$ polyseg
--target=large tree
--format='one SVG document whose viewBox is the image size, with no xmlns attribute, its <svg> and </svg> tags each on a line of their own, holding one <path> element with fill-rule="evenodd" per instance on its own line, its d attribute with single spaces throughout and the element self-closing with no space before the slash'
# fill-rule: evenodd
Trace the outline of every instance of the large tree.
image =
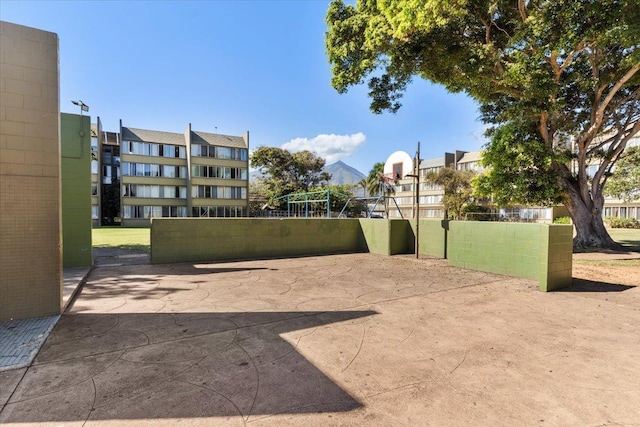
<svg viewBox="0 0 640 427">
<path fill-rule="evenodd" d="M 442 202 L 448 218 L 459 220 L 463 218 L 464 211 L 464 207 L 471 204 L 473 200 L 472 180 L 475 172 L 469 171 L 458 170 L 453 167 L 444 167 L 435 172 L 430 172 L 426 174 L 424 178 L 426 182 L 441 186 L 444 192 Z"/>
<path fill-rule="evenodd" d="M 617 247 L 607 232 L 602 221 L 603 188 L 616 162 L 624 152 L 630 138 L 640 131 L 640 9 L 636 0 L 360 0 L 353 6 L 334 0 L 328 9 L 326 43 L 333 74 L 332 85 L 342 93 L 368 79 L 372 112 L 397 111 L 402 94 L 413 77 L 417 76 L 443 85 L 452 92 L 464 92 L 479 102 L 483 119 L 492 126 L 489 132 L 491 138 L 486 150 L 494 171 L 509 165 L 514 176 L 522 178 L 521 182 L 495 181 L 506 185 L 493 190 L 530 203 L 564 201 L 576 227 L 575 248 Z M 590 178 L 587 167 L 599 164 L 597 172 Z"/>
<path fill-rule="evenodd" d="M 325 160 L 306 150 L 294 153 L 282 148 L 261 146 L 252 153 L 250 159 L 252 167 L 259 169 L 263 176 L 262 181 L 263 196 L 273 202 L 278 198 L 291 193 L 309 191 L 313 186 L 326 185 L 332 176 L 324 171 Z"/>
</svg>

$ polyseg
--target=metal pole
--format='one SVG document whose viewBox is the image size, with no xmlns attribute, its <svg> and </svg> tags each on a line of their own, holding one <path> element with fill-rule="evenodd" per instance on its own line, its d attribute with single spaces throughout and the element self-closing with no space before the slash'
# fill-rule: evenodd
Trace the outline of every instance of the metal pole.
<svg viewBox="0 0 640 427">
<path fill-rule="evenodd" d="M 415 189 L 416 193 L 416 216 L 415 214 L 416 221 L 415 244 L 416 255 L 416 259 L 420 258 L 419 257 L 419 232 L 420 204 L 419 200 L 420 196 L 420 142 L 418 141 L 417 145 L 417 149 L 415 161 L 415 165 L 416 187 Z"/>
</svg>

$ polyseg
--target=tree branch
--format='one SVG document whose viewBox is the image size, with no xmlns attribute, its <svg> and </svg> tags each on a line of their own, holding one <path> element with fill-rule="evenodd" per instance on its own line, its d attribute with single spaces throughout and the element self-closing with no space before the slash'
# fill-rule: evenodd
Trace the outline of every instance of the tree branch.
<svg viewBox="0 0 640 427">
<path fill-rule="evenodd" d="M 612 87 L 605 98 L 597 108 L 594 116 L 592 116 L 592 122 L 590 128 L 579 138 L 578 142 L 579 146 L 584 146 L 586 148 L 585 141 L 589 140 L 596 134 L 602 123 L 604 112 L 616 94 L 624 85 L 628 81 L 640 70 L 640 62 L 638 62 L 626 72 L 624 76 Z"/>
<path fill-rule="evenodd" d="M 521 18 L 523 22 L 525 21 L 527 17 L 526 8 L 526 0 L 518 0 L 518 8 L 520 15 Z"/>
<path fill-rule="evenodd" d="M 549 113 L 545 112 L 540 115 L 540 121 L 539 130 L 542 137 L 544 141 L 546 146 L 550 146 L 550 137 L 547 125 Z"/>
</svg>

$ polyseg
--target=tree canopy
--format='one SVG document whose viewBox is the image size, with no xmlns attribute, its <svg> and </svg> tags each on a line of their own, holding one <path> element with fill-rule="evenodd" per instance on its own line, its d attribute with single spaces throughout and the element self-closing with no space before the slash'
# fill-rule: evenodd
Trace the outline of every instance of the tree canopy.
<svg viewBox="0 0 640 427">
<path fill-rule="evenodd" d="M 263 175 L 261 188 L 266 198 L 271 202 L 284 195 L 297 192 L 305 192 L 316 186 L 326 185 L 331 178 L 330 174 L 323 171 L 325 160 L 306 150 L 294 153 L 281 148 L 261 146 L 252 153 L 250 159 L 252 167 L 257 168 Z"/>
<path fill-rule="evenodd" d="M 332 70 L 332 86 L 341 93 L 368 80 L 372 112 L 397 111 L 403 93 L 414 75 L 442 85 L 452 92 L 465 92 L 480 103 L 482 119 L 491 125 L 486 162 L 495 171 L 484 184 L 500 197 L 530 203 L 551 203 L 562 199 L 576 225 L 575 247 L 615 247 L 604 227 L 601 214 L 604 201 L 603 187 L 631 137 L 640 131 L 640 12 L 637 0 L 449 0 L 360 0 L 353 6 L 334 0 L 327 11 L 326 47 Z M 587 166 L 600 164 L 593 178 L 587 175 Z M 510 167 L 505 174 L 499 174 L 503 167 Z"/>
<path fill-rule="evenodd" d="M 425 181 L 434 184 L 441 186 L 444 191 L 442 202 L 448 218 L 458 219 L 462 219 L 464 207 L 473 201 L 472 192 L 473 194 L 472 181 L 475 172 L 457 170 L 451 167 L 444 167 L 435 172 L 430 172 L 425 175 Z"/>
<path fill-rule="evenodd" d="M 623 200 L 630 201 L 640 199 L 640 147 L 634 146 L 627 149 L 624 154 L 617 163 L 614 171 L 608 182 L 605 192 L 608 195 Z"/>
</svg>

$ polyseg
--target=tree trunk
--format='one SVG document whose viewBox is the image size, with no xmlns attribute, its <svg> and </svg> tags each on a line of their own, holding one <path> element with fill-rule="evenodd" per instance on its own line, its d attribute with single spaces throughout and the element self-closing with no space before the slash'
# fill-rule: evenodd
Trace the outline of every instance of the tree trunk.
<svg viewBox="0 0 640 427">
<path fill-rule="evenodd" d="M 601 249 L 621 250 L 624 248 L 614 241 L 610 236 L 604 225 L 602 214 L 604 199 L 603 197 L 589 198 L 586 202 L 581 196 L 579 191 L 576 191 L 575 187 L 569 185 L 569 199 L 565 204 L 573 221 L 576 232 L 573 242 L 574 252 L 580 252 L 591 251 Z"/>
</svg>

